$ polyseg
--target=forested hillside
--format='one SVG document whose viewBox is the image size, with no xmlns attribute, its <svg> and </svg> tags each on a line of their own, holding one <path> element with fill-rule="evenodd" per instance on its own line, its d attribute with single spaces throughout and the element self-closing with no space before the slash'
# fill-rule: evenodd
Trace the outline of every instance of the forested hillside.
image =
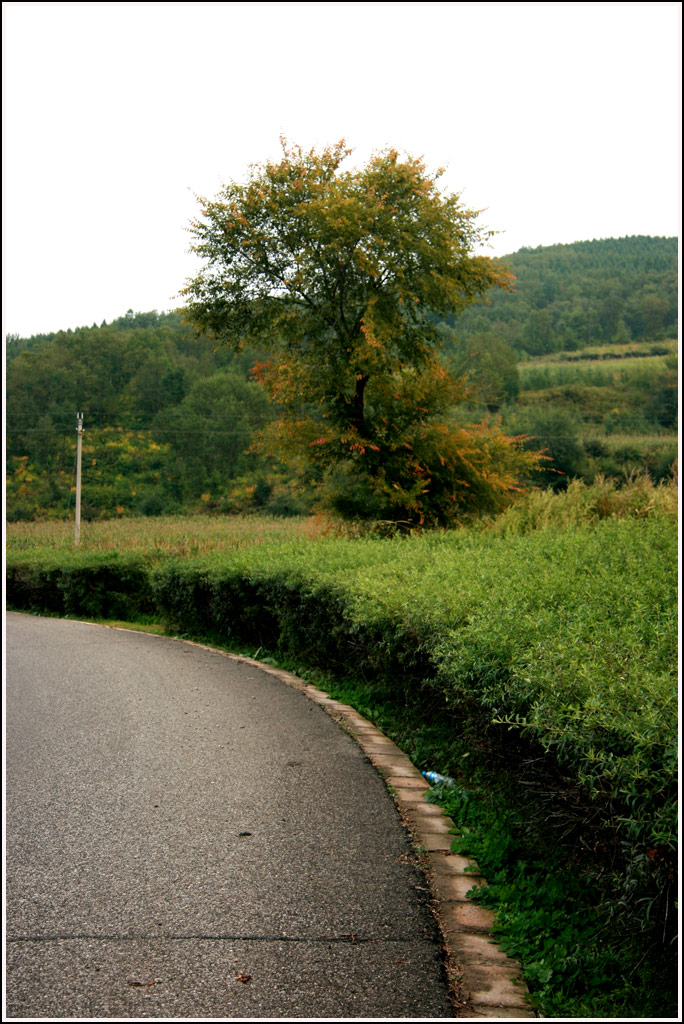
<svg viewBox="0 0 684 1024">
<path fill-rule="evenodd" d="M 634 340 L 658 340 L 675 336 L 677 328 L 677 292 L 678 248 L 676 239 L 633 236 L 521 250 L 503 260 L 515 278 L 512 293 L 492 290 L 485 303 L 478 303 L 465 310 L 457 325 L 459 336 L 465 340 L 482 331 L 491 331 L 518 352 L 533 356 L 562 351 L 571 351 L 598 344 L 622 344 Z"/>
<path fill-rule="evenodd" d="M 83 512 L 85 517 L 205 510 L 217 512 L 264 510 L 282 515 L 310 510 L 313 496 L 291 466 L 287 471 L 263 455 L 246 453 L 254 433 L 276 415 L 261 388 L 250 379 L 250 367 L 264 355 L 253 351 L 234 356 L 186 326 L 178 313 L 129 312 L 114 322 L 28 338 L 7 338 L 7 515 L 12 519 L 67 515 L 73 500 L 76 411 L 85 413 Z M 476 422 L 489 415 L 500 416 L 508 432 L 533 435 L 530 446 L 544 448 L 551 457 L 537 482 L 562 486 L 573 476 L 589 479 L 600 472 L 618 477 L 644 466 L 656 481 L 667 475 L 676 453 L 677 401 L 677 239 L 631 237 L 519 251 L 503 261 L 515 277 L 512 292 L 496 291 L 467 310 L 457 322 L 441 326 L 446 360 L 453 371 L 467 376 L 471 395 L 454 413 L 455 421 Z"/>
<path fill-rule="evenodd" d="M 194 334 L 176 313 L 128 313 L 112 323 L 27 339 L 10 339 L 7 349 L 8 518 L 30 518 L 47 510 L 67 512 L 73 486 L 76 411 L 84 412 L 83 511 L 85 517 L 177 511 L 195 499 L 205 506 L 244 475 L 243 487 L 255 489 L 261 480 L 261 493 L 268 496 L 280 478 L 266 463 L 246 454 L 254 431 L 268 420 L 272 413 L 260 388 L 248 379 L 252 356 L 239 359 Z"/>
</svg>

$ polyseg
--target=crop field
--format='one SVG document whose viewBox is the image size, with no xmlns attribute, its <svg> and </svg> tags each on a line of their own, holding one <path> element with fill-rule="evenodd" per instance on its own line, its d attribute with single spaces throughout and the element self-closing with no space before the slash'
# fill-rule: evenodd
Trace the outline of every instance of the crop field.
<svg viewBox="0 0 684 1024">
<path fill-rule="evenodd" d="M 642 358 L 657 356 L 676 356 L 678 352 L 678 340 L 672 338 L 655 342 L 651 341 L 632 342 L 620 344 L 614 343 L 607 345 L 586 346 L 574 352 L 563 351 L 551 353 L 538 357 L 534 357 L 526 361 L 528 365 L 546 365 L 558 363 L 594 362 L 598 360 L 612 360 Z"/>
<path fill-rule="evenodd" d="M 521 389 L 525 391 L 538 391 L 551 388 L 566 387 L 594 387 L 605 388 L 625 386 L 649 387 L 649 383 L 664 373 L 676 369 L 678 358 L 678 344 L 675 339 L 654 343 L 648 342 L 587 347 L 577 352 L 559 352 L 529 359 L 518 363 Z"/>
<path fill-rule="evenodd" d="M 650 356 L 648 357 L 635 357 L 605 358 L 598 361 L 531 361 L 518 364 L 522 389 L 536 390 L 549 387 L 578 385 L 600 387 L 610 386 L 633 382 L 646 382 L 656 374 L 670 369 L 670 356 Z"/>
<path fill-rule="evenodd" d="M 191 558 L 200 555 L 219 554 L 242 547 L 280 540 L 313 539 L 323 534 L 326 525 L 317 518 L 281 518 L 262 516 L 195 516 L 138 517 L 82 522 L 79 549 L 80 553 L 135 553 L 151 560 L 174 556 Z M 10 523 L 7 530 L 7 552 L 48 552 L 72 555 L 74 550 L 74 524 L 72 519 Z"/>
</svg>

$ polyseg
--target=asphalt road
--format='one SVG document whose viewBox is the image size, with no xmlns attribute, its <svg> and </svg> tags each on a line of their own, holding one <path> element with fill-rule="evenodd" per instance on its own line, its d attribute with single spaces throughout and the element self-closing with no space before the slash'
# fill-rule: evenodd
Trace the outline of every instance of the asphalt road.
<svg viewBox="0 0 684 1024">
<path fill-rule="evenodd" d="M 404 829 L 384 785 L 355 742 L 317 705 L 266 673 L 213 652 L 176 641 L 81 623 L 7 614 L 6 795 L 7 1017 L 232 1018 L 454 1018 L 438 940 L 422 875 L 412 860 Z"/>
</svg>

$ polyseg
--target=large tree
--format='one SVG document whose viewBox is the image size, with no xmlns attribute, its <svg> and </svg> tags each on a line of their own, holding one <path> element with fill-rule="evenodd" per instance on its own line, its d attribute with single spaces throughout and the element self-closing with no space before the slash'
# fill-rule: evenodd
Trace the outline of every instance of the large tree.
<svg viewBox="0 0 684 1024">
<path fill-rule="evenodd" d="M 253 168 L 249 182 L 227 184 L 214 200 L 201 199 L 202 216 L 191 223 L 192 250 L 207 262 L 185 288 L 188 318 L 200 329 L 237 350 L 254 343 L 272 354 L 254 372 L 281 409 L 282 417 L 268 428 L 264 444 L 300 453 L 317 471 L 328 503 L 344 514 L 418 522 L 447 522 L 464 509 L 499 508 L 516 487 L 520 471 L 531 464 L 518 445 L 491 427 L 464 428 L 449 423 L 450 412 L 464 397 L 463 382 L 451 380 L 438 359 L 440 318 L 452 317 L 493 284 L 505 285 L 506 279 L 490 259 L 475 252 L 489 235 L 476 225 L 476 214 L 463 206 L 458 195 L 443 194 L 438 187 L 440 172 L 430 175 L 421 161 L 388 150 L 375 155 L 363 169 L 342 168 L 350 153 L 343 141 L 318 153 L 284 147 L 282 160 Z"/>
</svg>

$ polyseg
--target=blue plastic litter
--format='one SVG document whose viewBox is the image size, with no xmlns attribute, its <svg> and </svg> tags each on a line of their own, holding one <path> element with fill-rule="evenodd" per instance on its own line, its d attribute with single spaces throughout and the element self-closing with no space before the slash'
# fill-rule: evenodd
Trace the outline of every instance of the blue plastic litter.
<svg viewBox="0 0 684 1024">
<path fill-rule="evenodd" d="M 445 785 L 452 787 L 456 785 L 456 780 L 450 777 L 442 775 L 433 771 L 422 771 L 422 774 L 430 784 L 434 786 L 441 785 Z"/>
</svg>

